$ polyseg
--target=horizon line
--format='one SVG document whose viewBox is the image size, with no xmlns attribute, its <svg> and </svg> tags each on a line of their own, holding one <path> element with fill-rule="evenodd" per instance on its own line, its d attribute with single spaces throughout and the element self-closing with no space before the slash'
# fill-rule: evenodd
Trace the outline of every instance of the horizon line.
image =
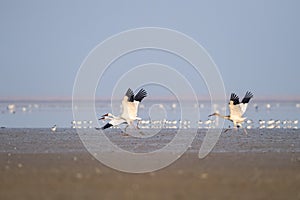
<svg viewBox="0 0 300 200">
<path fill-rule="evenodd" d="M 53 101 L 51 102 L 60 101 L 72 101 L 72 96 L 26 96 L 8 96 L 4 97 L 0 97 L 0 102 L 15 101 Z M 255 101 L 300 101 L 300 96 L 292 95 L 285 96 L 279 95 L 275 95 L 267 96 L 259 95 L 261 96 L 256 96 L 254 97 Z M 147 99 L 154 100 L 154 101 L 158 100 L 169 101 L 177 101 L 177 99 L 173 96 L 154 96 L 150 97 L 147 97 Z M 113 98 L 105 96 L 106 97 L 95 97 L 95 101 L 110 101 L 121 100 L 119 99 Z M 202 95 L 201 96 L 197 96 L 198 101 L 209 101 L 211 100 L 209 96 L 205 95 L 206 96 Z M 83 101 L 86 101 L 90 99 L 83 97 L 77 100 Z M 192 100 L 192 98 L 188 97 L 182 97 L 183 100 L 188 100 L 186 101 Z M 221 101 L 222 98 L 217 99 Z"/>
</svg>

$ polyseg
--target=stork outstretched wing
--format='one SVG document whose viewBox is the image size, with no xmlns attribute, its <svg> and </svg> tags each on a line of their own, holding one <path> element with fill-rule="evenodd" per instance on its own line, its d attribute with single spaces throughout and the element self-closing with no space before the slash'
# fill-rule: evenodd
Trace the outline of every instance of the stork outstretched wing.
<svg viewBox="0 0 300 200">
<path fill-rule="evenodd" d="M 239 97 L 234 93 L 231 94 L 229 106 L 230 112 L 230 116 L 233 117 L 242 117 L 245 112 L 247 108 L 247 106 L 250 100 L 253 96 L 253 94 L 251 92 L 247 91 L 244 98 L 243 97 L 242 102 L 239 102 Z"/>
<path fill-rule="evenodd" d="M 240 104 L 242 115 L 244 114 L 247 108 L 248 104 L 250 100 L 253 96 L 253 94 L 251 92 L 247 91 L 243 99 L 242 98 L 242 102 Z"/>
<path fill-rule="evenodd" d="M 134 96 L 134 101 L 136 101 L 141 102 L 143 99 L 144 98 L 147 96 L 147 92 L 142 88 L 143 89 L 140 89 L 138 93 Z"/>
<path fill-rule="evenodd" d="M 125 119 L 129 119 L 134 120 L 137 118 L 138 106 L 141 101 L 147 96 L 147 93 L 143 88 L 139 90 L 139 91 L 135 96 L 133 92 L 129 87 L 123 99 L 122 104 L 123 110 L 121 116 Z"/>
</svg>

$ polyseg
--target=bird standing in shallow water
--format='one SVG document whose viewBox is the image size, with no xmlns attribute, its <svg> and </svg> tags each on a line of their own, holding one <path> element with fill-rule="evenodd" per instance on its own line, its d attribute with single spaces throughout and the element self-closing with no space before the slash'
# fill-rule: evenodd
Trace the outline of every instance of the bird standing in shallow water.
<svg viewBox="0 0 300 200">
<path fill-rule="evenodd" d="M 55 124 L 52 128 L 51 126 L 51 131 L 54 132 L 56 132 L 57 126 Z"/>
<path fill-rule="evenodd" d="M 231 93 L 231 95 L 229 105 L 230 115 L 225 116 L 221 115 L 218 113 L 214 113 L 210 115 L 209 116 L 209 117 L 214 116 L 222 117 L 223 118 L 232 121 L 234 125 L 234 128 L 238 128 L 242 127 L 242 123 L 245 121 L 246 117 L 242 117 L 245 112 L 247 108 L 247 106 L 250 100 L 253 96 L 253 95 L 251 92 L 247 91 L 244 98 L 243 98 L 241 102 L 239 102 L 239 98 L 235 93 Z M 247 135 L 247 132 L 244 127 L 244 130 Z M 227 129 L 223 132 L 226 132 L 230 129 Z"/>
</svg>

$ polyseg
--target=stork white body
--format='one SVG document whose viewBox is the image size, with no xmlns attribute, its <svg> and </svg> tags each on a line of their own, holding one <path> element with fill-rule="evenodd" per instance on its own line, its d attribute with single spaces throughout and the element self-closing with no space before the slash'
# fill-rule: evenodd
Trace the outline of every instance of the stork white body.
<svg viewBox="0 0 300 200">
<path fill-rule="evenodd" d="M 249 102 L 253 95 L 251 92 L 246 92 L 246 94 L 242 101 L 240 103 L 239 101 L 239 97 L 234 93 L 231 94 L 229 105 L 230 115 L 226 116 L 221 115 L 218 113 L 214 113 L 208 116 L 216 116 L 221 117 L 228 120 L 232 121 L 234 125 L 234 128 L 237 128 L 242 127 L 242 123 L 245 121 L 246 117 L 243 117 L 244 114 L 247 108 Z M 230 129 L 226 129 L 225 132 L 229 130 Z M 244 131 L 246 132 L 245 128 Z"/>
<path fill-rule="evenodd" d="M 143 98 L 147 96 L 147 92 L 143 89 L 141 89 L 135 96 L 133 92 L 129 87 L 122 101 L 122 106 L 123 110 L 122 111 L 121 118 L 126 120 L 128 126 L 131 125 L 134 120 L 136 120 L 140 121 L 142 119 L 139 117 L 137 117 L 138 107 Z"/>
</svg>

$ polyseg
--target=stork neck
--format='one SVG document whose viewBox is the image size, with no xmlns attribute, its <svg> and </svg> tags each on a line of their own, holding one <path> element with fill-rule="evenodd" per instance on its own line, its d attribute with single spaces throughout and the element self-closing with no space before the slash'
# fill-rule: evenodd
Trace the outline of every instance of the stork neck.
<svg viewBox="0 0 300 200">
<path fill-rule="evenodd" d="M 229 117 L 231 116 L 225 116 L 218 113 L 217 115 L 222 118 L 227 119 L 231 118 Z"/>
</svg>

